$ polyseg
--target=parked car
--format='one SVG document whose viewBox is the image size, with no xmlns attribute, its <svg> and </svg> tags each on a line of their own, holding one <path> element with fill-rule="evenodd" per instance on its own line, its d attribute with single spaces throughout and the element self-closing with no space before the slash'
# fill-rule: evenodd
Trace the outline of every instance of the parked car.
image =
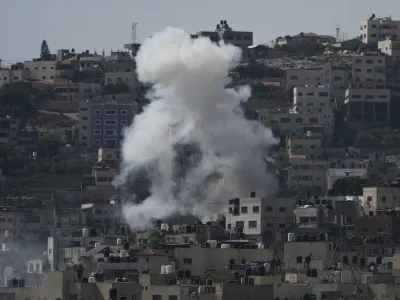
<svg viewBox="0 0 400 300">
<path fill-rule="evenodd" d="M 36 197 L 30 196 L 22 196 L 22 200 L 36 200 Z"/>
<path fill-rule="evenodd" d="M 8 195 L 7 198 L 7 200 L 20 200 L 21 198 L 21 197 L 14 195 Z"/>
</svg>

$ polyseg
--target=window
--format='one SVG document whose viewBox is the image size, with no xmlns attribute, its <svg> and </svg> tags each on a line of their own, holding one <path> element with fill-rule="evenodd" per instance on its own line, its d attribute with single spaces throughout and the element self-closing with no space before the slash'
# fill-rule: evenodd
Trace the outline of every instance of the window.
<svg viewBox="0 0 400 300">
<path fill-rule="evenodd" d="M 242 206 L 241 209 L 241 213 L 248 213 L 248 208 L 246 206 Z"/>
<path fill-rule="evenodd" d="M 274 209 L 270 206 L 267 206 L 266 209 L 267 212 L 272 212 L 273 210 Z"/>
<path fill-rule="evenodd" d="M 101 114 L 101 110 L 99 109 L 95 109 L 94 112 L 95 115 L 100 115 Z"/>
<path fill-rule="evenodd" d="M 105 110 L 105 115 L 116 115 L 116 110 Z"/>
<path fill-rule="evenodd" d="M 282 229 L 284 229 L 286 226 L 286 224 L 279 224 L 279 228 Z"/>
<path fill-rule="evenodd" d="M 96 145 L 100 145 L 100 140 L 94 140 L 93 144 L 94 143 Z"/>
<path fill-rule="evenodd" d="M 105 135 L 107 135 L 111 136 L 116 135 L 116 131 L 114 130 L 105 130 Z"/>
<path fill-rule="evenodd" d="M 303 119 L 301 118 L 296 118 L 295 121 L 297 123 L 303 123 Z"/>
<path fill-rule="evenodd" d="M 86 126 L 82 126 L 82 130 L 87 130 L 88 127 Z"/>
<path fill-rule="evenodd" d="M 152 300 L 162 300 L 162 295 L 153 295 L 152 298 Z"/>
<path fill-rule="evenodd" d="M 303 96 L 303 93 L 302 92 L 298 92 L 297 95 L 298 96 Z"/>
<path fill-rule="evenodd" d="M 382 198 L 382 202 L 386 202 L 386 197 L 384 195 Z"/>
<path fill-rule="evenodd" d="M 81 112 L 88 111 L 88 108 L 83 107 L 81 108 L 80 109 Z"/>
<path fill-rule="evenodd" d="M 97 119 L 95 121 L 94 119 L 94 124 L 97 125 L 101 125 L 101 120 Z"/>
<path fill-rule="evenodd" d="M 127 110 L 121 110 L 121 115 L 127 115 Z"/>
<path fill-rule="evenodd" d="M 290 118 L 281 118 L 280 122 L 283 123 L 290 123 Z"/>
<path fill-rule="evenodd" d="M 368 228 L 361 228 L 360 231 L 362 233 L 368 233 Z"/>
<path fill-rule="evenodd" d="M 82 136 L 82 140 L 87 140 L 87 136 Z"/>
<path fill-rule="evenodd" d="M 127 120 L 121 120 L 121 125 L 126 126 L 128 124 Z"/>
<path fill-rule="evenodd" d="M 178 300 L 178 296 L 176 295 L 169 295 L 168 298 L 168 300 Z"/>
<path fill-rule="evenodd" d="M 244 226 L 244 221 L 236 221 L 236 228 L 243 228 Z"/>
<path fill-rule="evenodd" d="M 95 129 L 94 131 L 94 135 L 101 135 L 101 130 L 99 129 Z"/>
<path fill-rule="evenodd" d="M 372 73 L 372 69 L 367 69 L 367 73 Z"/>
<path fill-rule="evenodd" d="M 251 228 L 257 228 L 257 221 L 249 221 L 248 223 L 248 227 Z"/>
<path fill-rule="evenodd" d="M 318 118 L 309 118 L 309 122 L 312 124 L 314 124 L 318 123 Z"/>
<path fill-rule="evenodd" d="M 266 228 L 272 228 L 273 226 L 273 224 L 271 223 L 266 223 Z"/>
<path fill-rule="evenodd" d="M 192 264 L 192 258 L 183 258 L 183 264 Z"/>
<path fill-rule="evenodd" d="M 328 96 L 328 92 L 319 92 L 319 96 L 322 97 L 327 97 Z"/>
<path fill-rule="evenodd" d="M 286 212 L 286 207 L 279 207 L 279 212 Z"/>
<path fill-rule="evenodd" d="M 253 206 L 253 213 L 259 213 L 260 211 L 260 207 L 258 206 Z"/>
<path fill-rule="evenodd" d="M 105 120 L 104 123 L 104 125 L 116 125 L 116 121 L 114 120 Z"/>
<path fill-rule="evenodd" d="M 371 60 L 366 60 L 367 65 L 368 64 L 372 64 L 374 62 Z"/>
</svg>

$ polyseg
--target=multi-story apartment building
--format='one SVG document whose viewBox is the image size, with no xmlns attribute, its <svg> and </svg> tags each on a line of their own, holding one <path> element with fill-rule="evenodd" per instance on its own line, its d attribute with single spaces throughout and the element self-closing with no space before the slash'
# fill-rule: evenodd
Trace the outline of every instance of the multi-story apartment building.
<svg viewBox="0 0 400 300">
<path fill-rule="evenodd" d="M 38 80 L 53 80 L 57 78 L 70 78 L 74 71 L 73 65 L 65 63 L 57 62 L 57 60 L 51 61 L 34 60 L 36 61 L 24 61 L 24 69 L 29 72 L 28 77 L 29 79 Z"/>
<path fill-rule="evenodd" d="M 400 206 L 400 187 L 364 187 L 363 190 L 363 201 L 364 213 L 367 215 L 376 215 L 378 210 L 388 209 Z"/>
<path fill-rule="evenodd" d="M 385 84 L 386 80 L 386 74 L 388 67 L 389 62 L 385 56 L 381 55 L 377 56 L 367 55 L 361 55 L 359 56 L 354 56 L 352 59 L 352 79 L 353 83 L 358 84 L 362 84 L 369 87 L 378 87 L 383 88 Z"/>
<path fill-rule="evenodd" d="M 1 68 L 0 66 L 0 87 L 6 84 L 14 83 L 15 82 L 19 82 L 28 78 L 29 72 L 25 70 L 22 64 L 18 64 L 11 66 L 11 68 Z"/>
<path fill-rule="evenodd" d="M 99 55 L 92 55 L 88 56 L 81 56 L 79 59 L 79 70 L 82 71 L 90 71 L 103 70 L 105 58 L 103 56 Z"/>
<path fill-rule="evenodd" d="M 380 51 L 380 52 L 390 56 L 397 57 L 399 57 L 400 55 L 400 41 L 396 41 L 389 39 L 385 39 L 387 40 L 379 41 L 378 44 L 378 48 Z"/>
<path fill-rule="evenodd" d="M 88 99 L 91 97 L 101 95 L 102 91 L 102 87 L 101 84 L 93 83 L 86 83 L 82 82 L 76 83 L 70 81 L 60 80 L 55 81 L 51 80 L 43 80 L 32 83 L 34 87 L 43 88 L 51 88 L 55 93 L 54 99 L 49 99 L 49 101 L 45 104 L 47 109 L 54 109 L 58 111 L 65 112 L 77 112 L 80 101 Z"/>
<path fill-rule="evenodd" d="M 313 86 L 308 85 L 304 86 L 298 86 L 294 88 L 293 93 L 293 102 L 294 108 L 297 112 L 302 113 L 332 113 L 332 108 L 334 105 L 333 99 L 330 94 L 330 90 L 328 86 Z"/>
<path fill-rule="evenodd" d="M 338 102 L 343 102 L 344 97 L 344 93 L 346 86 L 350 83 L 351 75 L 351 69 L 346 66 L 339 66 L 328 64 L 323 65 L 323 66 L 316 68 L 290 69 L 286 70 L 286 83 L 287 89 L 293 88 L 299 86 L 303 86 L 307 85 L 314 86 L 318 86 L 322 85 L 328 87 L 329 87 L 329 95 L 335 98 Z"/>
<path fill-rule="evenodd" d="M 286 149 L 288 155 L 315 155 L 322 152 L 322 138 L 317 136 L 315 137 L 311 135 L 308 137 L 287 137 Z"/>
<path fill-rule="evenodd" d="M 7 145 L 15 145 L 17 142 L 17 138 L 18 132 L 20 128 L 21 121 L 22 120 L 9 117 L 5 116 L 7 117 L 0 117 L 0 143 L 3 143 Z"/>
<path fill-rule="evenodd" d="M 390 119 L 390 89 L 366 89 L 360 86 L 352 87 L 353 85 L 346 91 L 345 104 L 346 115 L 350 126 L 354 128 L 362 128 L 374 125 L 384 125 L 389 123 Z"/>
<path fill-rule="evenodd" d="M 106 57 L 105 62 L 104 68 L 105 72 L 105 83 L 108 84 L 124 83 L 128 85 L 132 90 L 132 91 L 138 87 L 139 83 L 137 79 L 136 73 L 134 71 L 135 66 L 129 52 L 121 51 L 111 52 L 110 56 Z"/>
<path fill-rule="evenodd" d="M 99 148 L 104 146 L 115 147 L 119 145 L 123 138 L 123 128 L 130 125 L 136 112 L 137 107 L 132 94 L 121 94 L 117 95 L 113 95 L 94 97 L 85 101 L 80 101 L 79 106 L 79 137 L 80 143 L 86 145 L 91 148 Z"/>
<path fill-rule="evenodd" d="M 373 43 L 388 38 L 396 40 L 400 38 L 400 21 L 396 21 L 391 19 L 391 17 L 377 18 L 373 15 L 373 16 L 366 20 L 361 21 L 360 23 L 361 39 L 363 43 Z"/>
<path fill-rule="evenodd" d="M 216 25 L 215 31 L 201 31 L 197 33 L 192 35 L 192 38 L 208 37 L 214 42 L 223 41 L 230 44 L 234 45 L 238 47 L 247 47 L 253 45 L 253 32 L 241 31 L 236 31 L 231 28 L 228 24 L 226 20 L 221 20 L 219 24 Z"/>
<path fill-rule="evenodd" d="M 237 232 L 241 230 L 245 234 L 260 239 L 265 231 L 274 231 L 283 230 L 293 222 L 293 214 L 295 203 L 293 199 L 278 199 L 273 197 L 269 198 L 261 197 L 256 197 L 254 192 L 251 195 L 255 197 L 245 198 L 237 198 L 229 201 L 228 212 L 226 215 L 226 229 L 229 231 L 233 230 Z"/>
</svg>

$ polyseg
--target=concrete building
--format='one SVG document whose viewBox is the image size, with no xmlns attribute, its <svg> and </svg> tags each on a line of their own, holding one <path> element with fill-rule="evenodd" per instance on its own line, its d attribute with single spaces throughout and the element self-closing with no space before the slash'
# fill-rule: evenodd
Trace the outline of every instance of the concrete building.
<svg viewBox="0 0 400 300">
<path fill-rule="evenodd" d="M 343 102 L 344 97 L 344 93 L 346 88 L 350 82 L 351 78 L 351 69 L 345 65 L 341 65 L 325 64 L 320 67 L 312 68 L 290 69 L 286 69 L 286 85 L 287 89 L 293 88 L 299 86 L 320 86 L 322 85 L 330 88 L 330 95 L 338 101 Z"/>
<path fill-rule="evenodd" d="M 390 119 L 390 89 L 367 89 L 360 87 L 351 87 L 346 91 L 345 102 L 345 110 L 348 121 L 351 127 L 355 128 L 359 128 L 369 127 L 375 125 L 384 125 L 389 123 Z"/>
<path fill-rule="evenodd" d="M 272 197 L 270 198 L 254 197 L 248 198 L 239 198 L 231 200 L 228 207 L 228 213 L 226 216 L 226 227 L 227 231 L 239 232 L 240 231 L 244 233 L 245 235 L 259 239 L 261 238 L 265 231 L 282 231 L 288 227 L 293 221 L 293 212 L 295 204 L 293 199 L 279 199 Z"/>
<path fill-rule="evenodd" d="M 24 61 L 24 69 L 29 72 L 28 79 L 37 80 L 53 80 L 59 78 L 70 78 L 74 71 L 73 65 L 65 63 L 57 62 L 56 60 L 52 61 L 46 61 L 39 60 L 35 61 Z"/>
<path fill-rule="evenodd" d="M 400 187 L 364 187 L 363 189 L 364 213 L 367 215 L 376 215 L 377 210 L 388 209 L 400 206 Z"/>
<path fill-rule="evenodd" d="M 380 52 L 390 56 L 397 57 L 399 57 L 400 55 L 400 41 L 390 40 L 392 39 L 385 39 L 387 40 L 379 41 L 378 44 L 378 48 L 380 51 Z"/>
<path fill-rule="evenodd" d="M 329 164 L 329 161 L 319 160 L 315 160 L 304 157 L 306 156 L 298 155 L 299 156 L 292 155 L 290 158 L 290 165 L 288 169 L 288 186 L 294 188 L 302 187 L 317 188 L 322 192 L 326 192 L 326 170 Z"/>
<path fill-rule="evenodd" d="M 294 109 L 299 113 L 325 113 L 330 114 L 334 105 L 333 97 L 331 97 L 330 92 L 330 88 L 327 86 L 313 86 L 308 85 L 304 86 L 298 86 L 294 88 L 293 93 L 293 101 Z"/>
<path fill-rule="evenodd" d="M 322 144 L 322 138 L 317 136 L 315 137 L 311 135 L 311 137 L 287 137 L 286 149 L 288 155 L 295 155 L 293 156 L 302 155 L 316 155 L 322 152 L 323 151 Z"/>
<path fill-rule="evenodd" d="M 122 132 L 123 128 L 130 125 L 136 112 L 136 105 L 132 94 L 117 94 L 119 95 L 114 95 L 95 97 L 86 101 L 80 101 L 79 106 L 79 139 L 81 144 L 84 144 L 91 148 L 100 148 L 104 146 L 118 147 L 123 137 Z"/>
<path fill-rule="evenodd" d="M 7 145 L 15 145 L 17 142 L 17 138 L 18 132 L 20 128 L 21 121 L 22 120 L 5 116 L 4 117 L 0 117 L 0 143 L 3 143 Z"/>
<path fill-rule="evenodd" d="M 111 84 L 124 83 L 130 87 L 132 91 L 138 88 L 139 84 L 135 71 L 135 66 L 129 52 L 121 51 L 117 51 L 115 52 L 111 52 L 111 55 L 105 58 L 104 67 L 104 80 L 105 84 Z"/>
<path fill-rule="evenodd" d="M 385 88 L 386 79 L 386 75 L 388 68 L 389 60 L 385 56 L 381 55 L 361 55 L 359 56 L 353 56 L 352 61 L 352 81 L 357 87 L 360 83 L 365 87 L 372 88 Z"/>
<path fill-rule="evenodd" d="M 396 21 L 391 19 L 391 17 L 375 18 L 375 14 L 368 19 L 361 21 L 360 24 L 361 38 L 363 43 L 373 43 L 388 38 L 396 40 L 400 38 L 400 21 Z"/>
<path fill-rule="evenodd" d="M 333 189 L 333 185 L 337 180 L 345 178 L 353 177 L 357 177 L 363 179 L 367 178 L 368 170 L 367 168 L 329 168 L 326 175 L 327 177 L 327 190 Z"/>
<path fill-rule="evenodd" d="M 0 66 L 0 87 L 1 87 L 6 84 L 12 84 L 10 83 L 20 82 L 28 78 L 29 72 L 25 70 L 22 64 L 21 65 L 17 64 L 18 65 L 14 65 L 10 68 L 1 68 Z"/>
<path fill-rule="evenodd" d="M 237 31 L 232 29 L 228 24 L 226 20 L 221 20 L 219 24 L 216 25 L 215 31 L 201 31 L 197 33 L 192 35 L 192 38 L 208 37 L 214 42 L 223 41 L 226 43 L 234 45 L 238 47 L 247 47 L 253 45 L 253 32 L 241 31 Z"/>
</svg>

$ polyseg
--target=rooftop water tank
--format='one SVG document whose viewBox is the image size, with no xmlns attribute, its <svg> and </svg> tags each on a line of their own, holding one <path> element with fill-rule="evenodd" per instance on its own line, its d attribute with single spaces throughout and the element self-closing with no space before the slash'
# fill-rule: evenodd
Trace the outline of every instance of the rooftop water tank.
<svg viewBox="0 0 400 300">
<path fill-rule="evenodd" d="M 92 276 L 88 278 L 88 283 L 96 283 L 96 280 L 94 276 Z"/>
<path fill-rule="evenodd" d="M 89 230 L 87 228 L 83 228 L 82 231 L 82 237 L 87 238 L 89 235 Z"/>
<path fill-rule="evenodd" d="M 117 245 L 121 245 L 122 243 L 122 239 L 120 238 L 118 238 L 116 243 Z"/>
<path fill-rule="evenodd" d="M 5 230 L 4 235 L 5 238 L 9 238 L 10 233 L 9 232 L 8 230 Z"/>
<path fill-rule="evenodd" d="M 101 247 L 100 246 L 100 242 L 96 242 L 95 244 L 95 248 Z"/>
<path fill-rule="evenodd" d="M 167 265 L 166 268 L 166 274 L 173 274 L 174 273 L 174 269 L 172 265 Z"/>
<path fill-rule="evenodd" d="M 259 243 L 261 244 L 258 244 L 258 249 L 264 249 L 265 247 L 263 243 Z"/>
<path fill-rule="evenodd" d="M 167 266 L 163 265 L 161 267 L 161 274 L 166 274 L 166 267 Z"/>
<path fill-rule="evenodd" d="M 295 234 L 293 233 L 288 233 L 288 242 L 293 242 L 295 239 Z"/>
<path fill-rule="evenodd" d="M 125 250 L 120 250 L 120 257 L 123 258 L 127 257 L 127 251 Z"/>
<path fill-rule="evenodd" d="M 198 294 L 203 294 L 205 291 L 205 287 L 203 286 L 199 286 L 198 289 Z"/>
<path fill-rule="evenodd" d="M 161 230 L 168 230 L 169 227 L 167 223 L 162 223 L 161 226 Z"/>
<path fill-rule="evenodd" d="M 271 268 L 270 263 L 264 263 L 265 272 L 269 272 Z"/>
<path fill-rule="evenodd" d="M 245 277 L 241 277 L 241 284 L 245 284 L 246 280 L 245 282 Z"/>
<path fill-rule="evenodd" d="M 229 249 L 230 248 L 230 244 L 221 244 L 221 249 Z"/>
</svg>

